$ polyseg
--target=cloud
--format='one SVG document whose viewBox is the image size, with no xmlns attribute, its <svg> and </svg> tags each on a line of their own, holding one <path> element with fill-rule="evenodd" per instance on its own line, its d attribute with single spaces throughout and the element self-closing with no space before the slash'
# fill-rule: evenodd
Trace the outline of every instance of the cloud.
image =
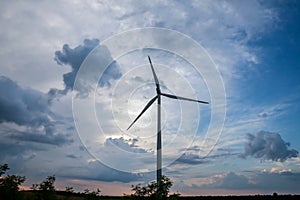
<svg viewBox="0 0 300 200">
<path fill-rule="evenodd" d="M 29 88 L 22 88 L 16 83 L 10 79 L 4 76 L 0 76 L 0 123 L 6 123 L 6 128 L 2 127 L 0 132 L 8 133 L 10 138 L 20 140 L 57 145 L 61 145 L 72 141 L 73 140 L 67 139 L 65 135 L 59 134 L 56 133 L 55 122 L 55 115 L 51 112 L 50 107 L 47 96 L 43 93 Z"/>
<path fill-rule="evenodd" d="M 214 184 L 213 184 L 215 188 L 233 189 L 247 189 L 252 186 L 251 185 L 247 177 L 243 175 L 239 175 L 233 172 L 230 172 L 221 177 L 217 177 Z"/>
<path fill-rule="evenodd" d="M 92 176 L 99 180 L 106 181 L 118 181 L 128 183 L 128 182 L 140 180 L 140 175 L 126 172 L 122 172 L 108 167 L 104 165 L 101 163 L 94 161 L 95 162 L 90 162 L 89 165 L 91 169 L 91 170 L 95 172 L 95 177 L 93 174 Z M 97 172 L 98 170 L 98 174 Z"/>
<path fill-rule="evenodd" d="M 181 149 L 181 151 L 186 151 L 172 164 L 182 164 L 193 165 L 204 164 L 209 163 L 216 162 L 217 159 L 225 159 L 233 156 L 237 157 L 240 156 L 241 153 L 234 152 L 230 149 L 219 148 L 212 152 L 208 155 L 204 157 L 202 157 L 200 156 L 201 148 L 200 146 L 195 145 L 185 149 Z"/>
<path fill-rule="evenodd" d="M 29 88 L 23 88 L 9 78 L 0 75 L 0 95 L 1 93 L 0 102 L 0 123 L 7 122 L 15 123 L 20 126 L 24 126 L 33 129 L 43 128 L 46 135 L 53 135 L 54 125 L 50 118 L 52 114 L 49 107 L 47 96 L 40 92 Z"/>
<path fill-rule="evenodd" d="M 264 118 L 268 117 L 268 114 L 264 112 L 263 113 L 259 113 L 258 116 Z"/>
<path fill-rule="evenodd" d="M 79 167 L 68 167 L 68 169 L 61 169 L 58 175 L 64 177 L 77 178 L 87 180 L 96 180 L 101 181 L 114 182 L 114 181 L 126 183 L 134 181 L 141 180 L 141 175 L 132 173 L 118 171 L 118 170 L 111 168 L 95 160 L 91 160 L 85 168 Z"/>
<path fill-rule="evenodd" d="M 75 159 L 76 159 L 79 157 L 73 154 L 69 154 L 65 156 L 68 158 Z"/>
<path fill-rule="evenodd" d="M 72 90 L 75 82 L 76 75 L 82 63 L 89 53 L 98 45 L 99 45 L 99 40 L 95 39 L 89 40 L 90 39 L 85 39 L 83 45 L 80 45 L 74 48 L 75 49 L 70 48 L 68 44 L 64 44 L 62 50 L 63 51 L 56 51 L 55 54 L 55 61 L 60 65 L 70 65 L 72 69 L 72 71 L 67 73 L 63 75 L 63 79 L 65 86 L 65 90 Z"/>
<path fill-rule="evenodd" d="M 42 93 L 32 89 L 28 88 L 22 88 L 10 79 L 4 76 L 0 76 L 0 95 L 1 93 L 0 102 L 0 123 L 5 122 L 13 122 L 19 125 L 22 125 L 34 127 L 44 126 L 47 133 L 52 133 L 51 126 L 52 128 L 52 124 L 50 121 L 50 115 L 51 113 L 48 106 L 48 100 L 46 96 Z"/>
<path fill-rule="evenodd" d="M 213 154 L 203 157 L 199 156 L 199 152 L 198 154 L 190 153 L 186 153 L 188 152 L 184 153 L 172 164 L 183 164 L 194 165 L 201 164 L 210 163 L 216 160 L 217 159 L 222 159 L 227 158 L 233 156 L 238 156 L 241 154 L 239 153 L 229 153 L 231 152 L 225 153 Z"/>
<path fill-rule="evenodd" d="M 110 137 L 106 139 L 105 144 L 104 142 L 105 147 L 109 148 L 112 144 L 113 145 L 119 148 L 128 152 L 141 153 L 147 153 L 148 151 L 144 149 L 137 146 L 136 143 L 139 141 L 136 139 L 124 139 L 123 137 L 117 138 L 112 138 Z"/>
<path fill-rule="evenodd" d="M 79 45 L 72 49 L 68 44 L 64 44 L 61 51 L 56 51 L 54 60 L 60 65 L 66 65 L 71 66 L 71 72 L 63 74 L 63 80 L 65 87 L 63 90 L 56 89 L 54 88 L 50 89 L 48 93 L 50 97 L 54 97 L 57 95 L 65 95 L 68 91 L 72 91 L 73 89 L 76 77 L 82 63 L 87 57 L 91 51 L 99 45 L 99 39 L 84 39 L 83 45 Z M 114 61 L 104 72 L 100 80 L 99 81 L 99 85 L 102 87 L 106 85 L 110 86 L 110 79 L 117 79 L 121 77 L 121 74 L 119 70 L 119 66 Z M 106 52 L 105 56 L 110 56 L 109 52 Z M 105 59 L 107 58 L 102 58 Z"/>
<path fill-rule="evenodd" d="M 20 157 L 27 152 L 34 151 L 40 151 L 45 150 L 44 148 L 36 146 L 37 145 L 30 145 L 22 143 L 16 142 L 13 143 L 6 140 L 8 139 L 5 138 L 1 138 L 0 147 L 0 160 L 3 161 L 7 159 L 5 158 L 10 158 L 18 156 Z M 20 162 L 20 159 L 18 159 L 18 162 Z"/>
<path fill-rule="evenodd" d="M 244 148 L 244 156 L 252 156 L 256 158 L 263 158 L 269 160 L 284 162 L 286 159 L 299 156 L 298 155 L 298 151 L 294 149 L 289 149 L 287 148 L 291 145 L 290 144 L 284 141 L 278 133 L 267 132 L 265 131 L 261 131 L 253 135 L 248 133 L 246 136 L 247 141 Z"/>
<path fill-rule="evenodd" d="M 299 193 L 300 174 L 291 172 L 252 172 L 252 174 L 246 176 L 238 174 L 234 172 L 230 172 L 228 173 L 220 174 L 216 174 L 206 177 L 209 183 L 201 185 L 199 188 L 221 189 L 240 190 L 245 190 L 249 193 L 250 190 L 267 192 L 282 191 L 285 193 L 289 192 L 292 193 Z"/>
<path fill-rule="evenodd" d="M 209 162 L 208 161 L 200 157 L 199 155 L 190 153 L 185 153 L 181 155 L 173 164 L 181 164 L 179 163 L 184 164 L 194 165 L 201 164 Z"/>
<path fill-rule="evenodd" d="M 38 143 L 48 144 L 60 146 L 65 144 L 72 143 L 74 139 L 69 139 L 67 136 L 69 135 L 57 134 L 50 134 L 52 135 L 46 134 L 41 134 L 38 132 L 29 132 L 23 133 L 25 132 L 21 132 L 13 131 L 15 132 L 10 135 L 10 138 L 15 139 L 21 141 L 35 142 Z"/>
<path fill-rule="evenodd" d="M 250 190 L 254 188 L 255 186 L 251 181 L 249 177 L 233 172 L 229 172 L 225 173 L 216 173 L 209 175 L 204 176 L 192 177 L 190 179 L 191 182 L 186 181 L 187 184 L 191 187 L 203 190 L 207 190 L 208 189 L 212 191 L 215 190 L 227 190 L 233 192 L 234 190 L 239 191 L 246 190 Z M 218 191 L 217 194 L 219 193 Z"/>
<path fill-rule="evenodd" d="M 272 191 L 276 190 L 277 191 L 283 191 L 286 193 L 290 192 L 291 193 L 299 193 L 300 175 L 300 173 L 297 173 L 289 171 L 277 171 L 275 172 L 264 172 L 258 173 L 251 177 L 255 186 L 255 188 L 259 188 Z"/>
</svg>

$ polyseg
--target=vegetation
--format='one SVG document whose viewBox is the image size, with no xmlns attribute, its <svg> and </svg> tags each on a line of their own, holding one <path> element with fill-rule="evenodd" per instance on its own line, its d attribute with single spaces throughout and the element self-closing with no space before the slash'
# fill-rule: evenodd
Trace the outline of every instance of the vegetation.
<svg viewBox="0 0 300 200">
<path fill-rule="evenodd" d="M 95 200 L 99 199 L 99 197 L 101 193 L 100 189 L 98 187 L 96 191 L 90 191 L 89 189 L 85 189 L 84 191 L 85 197 L 86 200 Z"/>
<path fill-rule="evenodd" d="M 171 199 L 177 199 L 178 196 L 179 198 L 179 194 L 174 194 L 169 197 L 169 193 L 170 189 L 173 184 L 171 180 L 167 177 L 166 176 L 162 176 L 162 179 L 160 184 L 158 185 L 155 181 L 151 182 L 147 185 L 143 187 L 139 184 L 135 186 L 133 184 L 132 187 L 132 191 L 135 192 L 131 195 L 130 196 L 136 199 L 142 199 L 140 198 L 147 199 L 167 199 L 168 197 Z"/>
<path fill-rule="evenodd" d="M 0 199 L 11 200 L 17 199 L 21 199 L 23 198 L 22 194 L 19 193 L 19 187 L 25 181 L 25 177 L 23 176 L 12 175 L 8 175 L 4 176 L 7 170 L 9 170 L 9 168 L 7 164 L 3 164 L 5 165 L 0 165 Z"/>
<path fill-rule="evenodd" d="M 38 184 L 33 184 L 31 188 L 35 191 L 36 191 L 37 197 L 38 199 L 43 200 L 57 200 L 57 198 L 54 183 L 56 179 L 54 175 L 52 176 L 48 176 L 42 183 Z"/>
<path fill-rule="evenodd" d="M 62 199 L 57 196 L 62 196 L 64 200 L 70 199 L 74 196 L 76 196 L 80 199 L 85 200 L 96 200 L 100 198 L 101 192 L 99 188 L 95 191 L 90 191 L 89 189 L 85 189 L 83 193 L 75 193 L 73 187 L 66 187 L 65 191 L 59 191 L 59 193 L 63 195 L 58 195 L 54 184 L 56 179 L 55 175 L 49 176 L 43 181 L 38 184 L 33 184 L 31 188 L 32 192 L 28 191 L 23 192 L 18 189 L 25 180 L 26 180 L 24 176 L 8 175 L 4 176 L 6 172 L 9 168 L 7 164 L 3 164 L 5 165 L 0 165 L 0 200 L 57 200 Z"/>
</svg>

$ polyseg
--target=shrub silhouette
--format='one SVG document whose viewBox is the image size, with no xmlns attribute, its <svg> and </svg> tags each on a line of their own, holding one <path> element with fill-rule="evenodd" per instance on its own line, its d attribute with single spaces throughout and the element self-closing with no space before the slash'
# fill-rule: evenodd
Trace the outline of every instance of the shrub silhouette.
<svg viewBox="0 0 300 200">
<path fill-rule="evenodd" d="M 95 200 L 99 199 L 99 197 L 101 194 L 101 192 L 99 188 L 95 191 L 90 191 L 89 189 L 85 189 L 84 191 L 85 197 L 86 200 Z"/>
<path fill-rule="evenodd" d="M 55 188 L 54 183 L 56 179 L 54 175 L 52 176 L 48 176 L 42 183 L 38 184 L 33 184 L 31 188 L 35 191 L 37 191 L 37 193 L 38 199 L 45 200 L 57 200 Z"/>
<path fill-rule="evenodd" d="M 134 191 L 134 193 L 130 196 L 134 199 L 166 199 L 168 196 L 170 189 L 173 184 L 173 183 L 167 176 L 163 175 L 162 178 L 161 182 L 158 187 L 158 185 L 155 181 L 151 182 L 147 185 L 142 187 L 141 184 L 135 185 L 137 186 L 132 185 L 132 191 Z M 177 199 L 179 195 L 180 194 L 174 194 L 170 196 L 172 200 L 173 199 Z"/>
<path fill-rule="evenodd" d="M 23 196 L 19 191 L 19 186 L 26 180 L 25 176 L 9 175 L 3 176 L 9 168 L 7 164 L 3 164 L 5 165 L 0 165 L 0 199 L 11 200 L 15 200 L 22 199 L 23 197 Z"/>
</svg>

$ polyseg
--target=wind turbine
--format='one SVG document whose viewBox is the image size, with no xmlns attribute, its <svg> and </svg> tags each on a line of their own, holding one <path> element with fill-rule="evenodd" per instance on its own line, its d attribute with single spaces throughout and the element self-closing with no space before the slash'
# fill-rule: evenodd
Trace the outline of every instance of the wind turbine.
<svg viewBox="0 0 300 200">
<path fill-rule="evenodd" d="M 210 104 L 208 102 L 182 97 L 164 93 L 161 92 L 159 82 L 155 72 L 151 60 L 149 55 L 148 57 L 155 82 L 156 86 L 156 91 L 157 95 L 155 97 L 150 100 L 141 112 L 130 125 L 127 129 L 128 131 L 132 126 L 142 115 L 157 99 L 157 185 L 159 186 L 161 182 L 162 176 L 162 156 L 161 137 L 161 96 L 164 96 L 170 98 L 181 100 L 191 101 L 199 103 L 208 104 Z"/>
</svg>

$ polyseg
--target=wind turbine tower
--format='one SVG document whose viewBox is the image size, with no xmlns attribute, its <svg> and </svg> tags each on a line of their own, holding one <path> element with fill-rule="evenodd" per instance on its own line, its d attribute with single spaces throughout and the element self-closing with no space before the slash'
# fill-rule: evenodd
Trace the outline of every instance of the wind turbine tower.
<svg viewBox="0 0 300 200">
<path fill-rule="evenodd" d="M 156 91 L 157 95 L 149 101 L 142 111 L 141 112 L 130 125 L 127 129 L 128 131 L 132 126 L 142 115 L 157 99 L 157 171 L 157 179 L 158 189 L 162 179 L 162 154 L 161 135 L 161 96 L 162 96 L 174 99 L 181 100 L 190 101 L 205 104 L 209 104 L 208 102 L 182 97 L 164 93 L 161 92 L 159 82 L 157 77 L 153 66 L 151 60 L 149 55 L 148 57 L 149 61 L 156 86 Z"/>
</svg>

